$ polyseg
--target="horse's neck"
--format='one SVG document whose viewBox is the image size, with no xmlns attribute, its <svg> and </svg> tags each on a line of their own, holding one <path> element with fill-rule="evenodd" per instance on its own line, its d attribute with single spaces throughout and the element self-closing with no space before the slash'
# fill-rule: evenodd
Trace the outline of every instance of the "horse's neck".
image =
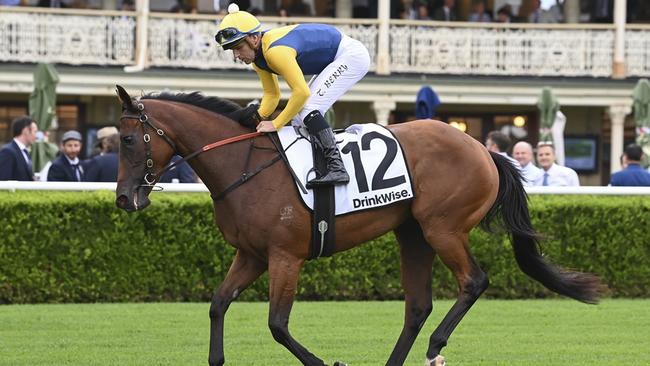
<svg viewBox="0 0 650 366">
<path fill-rule="evenodd" d="M 176 137 L 178 153 L 186 156 L 199 150 L 206 145 L 232 137 L 251 132 L 232 120 L 223 116 L 207 112 L 203 113 L 194 111 L 182 122 L 174 123 L 173 132 Z M 188 161 L 189 164 L 213 194 L 219 194 L 233 179 L 241 174 L 240 170 L 243 166 L 247 155 L 248 143 L 240 142 L 222 146 L 203 152 Z"/>
</svg>

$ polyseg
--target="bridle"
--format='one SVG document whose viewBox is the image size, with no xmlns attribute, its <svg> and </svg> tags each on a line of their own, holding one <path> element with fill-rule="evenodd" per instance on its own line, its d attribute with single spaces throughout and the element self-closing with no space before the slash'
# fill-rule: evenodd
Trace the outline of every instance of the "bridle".
<svg viewBox="0 0 650 366">
<path fill-rule="evenodd" d="M 160 176 L 178 164 L 174 163 L 170 164 L 161 170 L 157 172 L 154 171 L 154 162 L 152 158 L 151 136 L 147 131 L 147 127 L 154 131 L 159 136 L 171 146 L 175 154 L 177 154 L 177 149 L 175 143 L 165 134 L 163 130 L 154 125 L 149 119 L 144 109 L 145 109 L 144 104 L 138 101 L 133 103 L 133 107 L 138 111 L 138 114 L 132 114 L 127 111 L 121 116 L 120 120 L 125 119 L 136 119 L 139 121 L 142 128 L 144 145 L 145 147 L 145 174 L 143 177 L 144 184 L 140 186 L 153 187 L 157 177 Z"/>
</svg>

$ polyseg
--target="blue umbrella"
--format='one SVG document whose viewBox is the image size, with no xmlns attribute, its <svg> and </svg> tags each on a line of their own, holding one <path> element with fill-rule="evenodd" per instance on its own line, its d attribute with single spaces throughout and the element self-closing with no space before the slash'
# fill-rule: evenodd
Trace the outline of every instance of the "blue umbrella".
<svg viewBox="0 0 650 366">
<path fill-rule="evenodd" d="M 429 86 L 423 86 L 419 91 L 416 98 L 416 103 L 415 114 L 417 119 L 429 119 L 433 117 L 437 108 L 442 104 L 438 96 L 433 89 Z"/>
</svg>

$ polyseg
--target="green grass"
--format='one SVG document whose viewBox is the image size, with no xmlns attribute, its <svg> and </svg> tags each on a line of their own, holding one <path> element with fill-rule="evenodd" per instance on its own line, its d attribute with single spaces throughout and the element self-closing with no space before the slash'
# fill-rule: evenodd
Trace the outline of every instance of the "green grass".
<svg viewBox="0 0 650 366">
<path fill-rule="evenodd" d="M 207 365 L 209 319 L 208 315 L 209 303 L 154 303 L 149 304 L 29 305 L 0 306 L 0 365 Z M 537 300 L 513 301 L 479 300 L 454 333 L 443 353 L 450 365 L 551 365 L 555 366 L 604 365 L 650 365 L 650 300 L 607 300 L 597 306 L 590 306 L 567 300 Z M 400 332 L 403 316 L 402 302 L 303 302 L 295 304 L 290 324 L 293 335 L 314 353 L 330 364 L 335 360 L 341 360 L 353 366 L 384 364 Z M 299 365 L 292 355 L 273 340 L 266 324 L 268 305 L 264 303 L 234 303 L 227 314 L 225 347 L 226 365 Z M 451 305 L 451 301 L 436 301 L 432 312 L 405 365 L 422 365 L 429 335 Z"/>
</svg>

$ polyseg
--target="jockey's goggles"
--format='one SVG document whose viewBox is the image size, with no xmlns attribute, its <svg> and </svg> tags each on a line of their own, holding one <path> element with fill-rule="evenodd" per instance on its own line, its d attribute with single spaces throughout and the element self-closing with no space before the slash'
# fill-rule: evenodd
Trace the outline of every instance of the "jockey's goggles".
<svg viewBox="0 0 650 366">
<path fill-rule="evenodd" d="M 242 39 L 246 36 L 252 34 L 257 33 L 260 26 L 260 25 L 251 30 L 247 32 L 242 32 L 238 29 L 234 27 L 229 27 L 219 30 L 215 36 L 215 41 L 221 45 L 224 49 L 228 49 L 235 45 L 238 41 Z"/>
</svg>

